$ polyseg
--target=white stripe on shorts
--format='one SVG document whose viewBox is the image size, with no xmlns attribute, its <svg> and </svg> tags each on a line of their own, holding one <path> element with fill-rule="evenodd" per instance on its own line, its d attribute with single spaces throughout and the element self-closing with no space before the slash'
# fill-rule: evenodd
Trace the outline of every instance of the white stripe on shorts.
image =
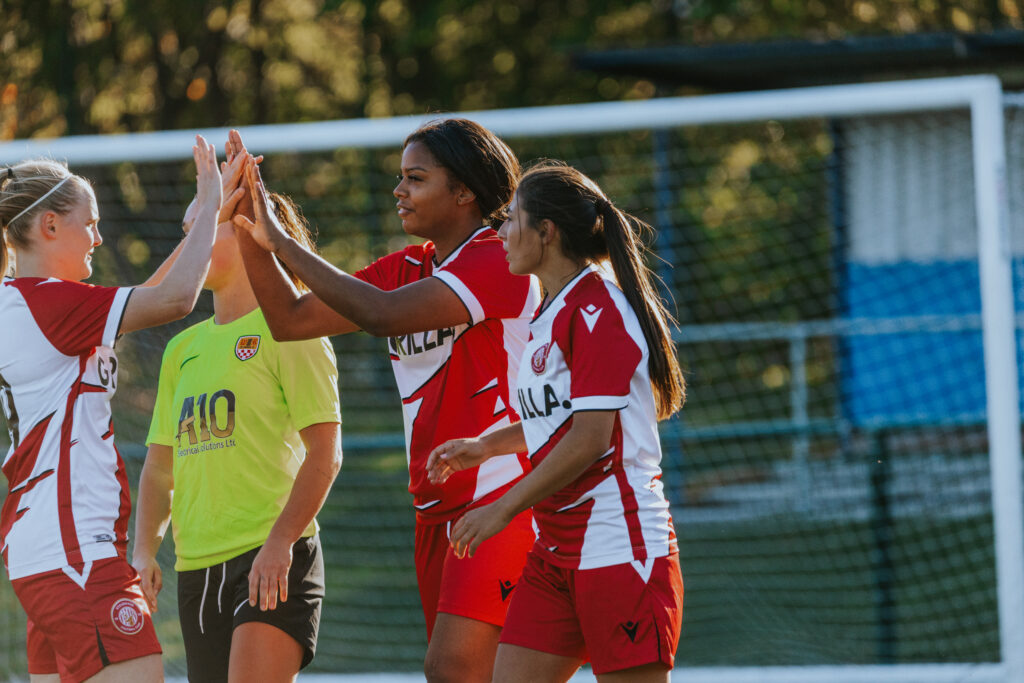
<svg viewBox="0 0 1024 683">
<path fill-rule="evenodd" d="M 209 579 L 209 566 L 205 573 L 204 589 L 203 591 L 199 608 L 198 620 L 200 632 L 201 634 L 205 634 L 203 622 L 203 612 Z"/>
<path fill-rule="evenodd" d="M 218 614 L 222 613 L 221 604 L 221 600 L 222 592 L 226 579 L 226 561 L 222 565 L 222 577 L 219 589 L 218 590 L 217 604 Z"/>
</svg>

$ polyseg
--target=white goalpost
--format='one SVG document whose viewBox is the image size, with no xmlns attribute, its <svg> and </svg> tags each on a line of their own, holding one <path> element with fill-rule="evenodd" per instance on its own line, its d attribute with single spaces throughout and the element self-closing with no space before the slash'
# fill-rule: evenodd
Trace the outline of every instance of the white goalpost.
<svg viewBox="0 0 1024 683">
<path fill-rule="evenodd" d="M 902 121 L 907 117 L 955 112 L 968 117 L 969 155 L 965 154 L 964 193 L 970 192 L 969 212 L 977 242 L 963 247 L 976 267 L 979 311 L 922 310 L 920 315 L 887 313 L 872 302 L 864 309 L 850 302 L 863 294 L 849 274 L 839 284 L 818 282 L 806 285 L 812 298 L 817 287 L 833 286 L 841 303 L 826 322 L 818 315 L 756 318 L 758 283 L 751 284 L 751 311 L 718 321 L 683 319 L 678 339 L 695 371 L 690 400 L 680 421 L 662 425 L 666 456 L 673 459 L 666 473 L 667 489 L 681 491 L 674 503 L 675 526 L 681 535 L 681 559 L 687 591 L 683 638 L 716 622 L 718 611 L 704 621 L 688 622 L 690 600 L 697 615 L 717 609 L 703 604 L 704 586 L 713 583 L 714 569 L 691 582 L 687 577 L 688 549 L 708 556 L 698 561 L 712 568 L 719 548 L 685 536 L 687 526 L 726 524 L 756 539 L 779 520 L 794 520 L 799 527 L 849 527 L 849 540 L 836 541 L 833 553 L 864 552 L 868 569 L 852 569 L 844 558 L 828 565 L 829 551 L 814 555 L 825 569 L 808 581 L 825 594 L 830 586 L 829 571 L 865 577 L 865 593 L 878 603 L 868 611 L 878 619 L 851 638 L 849 661 L 834 661 L 833 653 L 792 665 L 744 663 L 763 654 L 754 635 L 739 635 L 735 661 L 725 649 L 716 665 L 692 665 L 681 653 L 672 679 L 688 683 L 1009 683 L 1024 680 L 1024 500 L 1022 493 L 1021 433 L 1014 248 L 1009 197 L 1004 95 L 999 80 L 991 76 L 961 77 L 648 100 L 455 113 L 479 122 L 516 146 L 518 140 L 529 140 L 534 149 L 544 150 L 546 140 L 670 130 L 821 120 L 878 119 Z M 880 664 L 864 661 L 875 645 L 860 645 L 863 639 L 898 637 L 906 626 L 892 612 L 892 605 L 916 595 L 913 577 L 892 581 L 893 567 L 920 548 L 942 547 L 943 538 L 915 537 L 905 552 L 899 550 L 901 521 L 942 517 L 955 535 L 959 518 L 971 516 L 954 508 L 930 513 L 928 481 L 949 483 L 942 473 L 949 462 L 954 480 L 970 462 L 984 479 L 969 499 L 986 510 L 973 519 L 992 539 L 991 558 L 998 646 L 995 657 L 969 661 L 924 660 L 934 654 L 900 654 L 878 648 Z M 49 140 L 23 140 L 0 144 L 0 163 L 44 155 L 67 160 L 71 167 L 175 162 L 187 159 L 196 131 L 215 143 L 226 138 L 226 127 L 193 131 L 169 131 L 118 136 L 86 136 Z M 398 148 L 413 129 L 432 116 L 239 127 L 249 149 L 267 155 Z M 932 386 L 928 377 L 920 377 L 927 398 L 905 410 L 874 401 L 881 394 L 907 392 L 907 385 L 871 356 L 911 365 L 925 355 L 944 363 L 951 335 L 977 333 L 983 354 L 984 378 L 977 378 L 978 409 L 943 403 L 951 391 L 946 385 Z M 761 361 L 756 357 L 777 352 L 781 359 L 752 371 L 760 391 L 778 390 L 789 408 L 774 413 L 770 398 L 747 413 L 731 408 L 733 398 L 717 389 L 722 384 L 701 385 L 701 360 L 711 347 L 722 349 L 713 362 L 725 368 Z M 920 238 L 892 238 L 911 255 L 904 257 L 877 256 L 881 236 L 866 235 L 867 245 L 877 250 L 860 261 L 850 254 L 858 237 L 856 219 L 841 218 L 846 231 L 823 263 L 840 263 L 836 271 L 873 267 L 869 279 L 882 272 L 904 278 L 925 260 L 914 255 Z M 756 201 L 779 202 L 772 177 L 749 179 L 751 145 L 731 142 L 721 167 L 710 171 L 687 160 L 683 180 L 663 191 L 678 197 L 690 191 L 689 184 L 748 164 L 734 173 L 747 185 L 762 183 L 767 190 Z M 732 227 L 718 228 L 716 211 L 737 211 L 734 196 L 707 191 L 708 212 L 686 218 L 715 240 Z M 361 683 L 423 680 L 419 673 L 383 673 L 307 674 L 300 679 Z M 966 429 L 965 450 L 983 452 L 983 459 L 942 453 L 944 436 L 928 432 L 937 424 L 939 430 Z M 879 181 L 870 168 L 853 168 L 835 177 L 835 203 L 852 202 L 850 175 L 862 171 L 865 182 Z M 784 456 L 744 459 L 752 441 L 785 440 Z M 726 483 L 708 473 L 721 453 L 733 453 L 737 463 Z M 904 338 L 933 347 L 896 356 L 873 343 L 887 344 Z M 764 620 L 764 634 L 778 626 L 781 611 L 760 607 L 748 611 L 750 620 Z M 688 456 L 709 448 L 714 454 L 697 474 L 687 469 Z M 858 606 L 843 604 L 836 609 L 836 634 L 821 637 L 842 638 L 842 624 Z M 830 358 L 828 377 L 816 380 L 811 370 L 816 354 Z M 847 507 L 820 507 L 827 498 L 838 499 L 860 483 Z M 920 158 L 944 157 L 944 149 L 928 137 Z M 369 435 L 362 442 L 356 434 L 345 448 L 384 448 Z M 904 280 L 889 293 L 896 299 L 919 286 Z M 953 213 L 948 196 L 930 201 L 939 213 Z M 846 453 L 877 447 L 882 455 L 857 459 Z M 687 240 L 673 243 L 674 255 L 692 247 L 693 227 Z M 730 557 L 730 569 L 753 558 L 738 551 Z M 958 571 L 958 562 L 936 566 L 935 574 Z M 671 213 L 656 226 L 662 231 L 682 214 Z M 669 285 L 679 300 L 689 296 L 686 286 Z M 700 267 L 699 255 L 683 266 L 680 255 L 676 269 Z M 924 177 L 931 172 L 911 165 L 906 173 Z M 917 189 L 895 203 L 919 201 Z M 801 502 L 789 506 L 790 482 Z M 747 616 L 742 595 L 733 614 Z M 701 200 L 687 204 L 691 213 L 704 210 Z M 814 651 L 814 625 L 810 625 L 807 648 Z M 652 152 L 673 154 L 671 141 Z M 716 399 L 724 406 L 718 413 L 705 407 Z M 861 477 L 854 485 L 841 478 L 852 472 Z M 944 265 L 952 260 L 947 254 L 928 262 Z M 713 417 L 687 419 L 690 409 Z M 915 623 L 911 627 L 928 634 L 928 623 Z M 793 551 L 794 563 L 799 565 L 803 545 Z M 757 153 L 764 159 L 771 144 L 764 143 Z M 645 153 L 651 154 L 651 138 L 644 138 Z M 769 573 L 768 569 L 753 564 L 751 572 Z M 963 329 L 949 327 L 953 319 L 954 312 Z M 858 354 L 867 354 L 868 362 L 858 366 Z M 880 475 L 871 467 L 893 467 Z M 711 308 L 719 294 L 706 295 Z M 770 347 L 744 346 L 755 342 L 775 345 Z M 590 680 L 590 673 L 580 673 L 576 680 Z M 731 601 L 725 586 L 721 601 Z M 325 608 L 324 628 L 331 627 Z M 794 574 L 812 571 L 802 565 Z M 976 579 L 972 569 L 963 581 Z M 814 536 L 807 547 L 820 545 Z M 732 291 L 724 288 L 721 301 Z M 913 512 L 918 503 L 925 512 Z"/>
</svg>

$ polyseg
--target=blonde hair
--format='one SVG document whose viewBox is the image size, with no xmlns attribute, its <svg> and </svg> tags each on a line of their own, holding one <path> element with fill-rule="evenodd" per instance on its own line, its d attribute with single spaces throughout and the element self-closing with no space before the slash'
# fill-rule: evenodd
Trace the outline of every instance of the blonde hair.
<svg viewBox="0 0 1024 683">
<path fill-rule="evenodd" d="M 287 196 L 279 193 L 269 192 L 268 196 L 275 214 L 287 234 L 305 248 L 313 253 L 317 252 L 315 239 L 298 205 Z M 289 278 L 296 287 L 303 291 L 308 291 L 308 288 L 282 261 L 278 260 L 282 267 Z"/>
<path fill-rule="evenodd" d="M 29 245 L 28 237 L 35 218 L 46 211 L 53 211 L 64 216 L 81 200 L 89 185 L 85 179 L 71 173 L 65 164 L 47 159 L 34 159 L 25 161 L 0 171 L 0 275 L 7 275 L 9 268 L 9 251 L 19 247 L 25 248 Z"/>
</svg>

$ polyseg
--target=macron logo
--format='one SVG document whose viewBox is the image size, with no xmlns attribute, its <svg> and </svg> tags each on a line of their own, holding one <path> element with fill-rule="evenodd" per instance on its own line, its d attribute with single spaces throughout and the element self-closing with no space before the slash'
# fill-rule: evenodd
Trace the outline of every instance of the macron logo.
<svg viewBox="0 0 1024 683">
<path fill-rule="evenodd" d="M 581 310 L 582 315 L 587 326 L 588 330 L 592 332 L 595 325 L 603 309 L 595 307 L 593 304 L 591 304 Z"/>
</svg>

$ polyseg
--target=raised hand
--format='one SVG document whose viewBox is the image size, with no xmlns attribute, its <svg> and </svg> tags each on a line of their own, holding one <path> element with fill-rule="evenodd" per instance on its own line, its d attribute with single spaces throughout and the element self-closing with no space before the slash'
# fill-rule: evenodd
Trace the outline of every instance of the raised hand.
<svg viewBox="0 0 1024 683">
<path fill-rule="evenodd" d="M 261 247 L 274 253 L 289 239 L 286 232 L 279 222 L 274 212 L 254 158 L 248 155 L 245 165 L 245 175 L 254 211 L 254 221 L 243 215 L 236 213 L 233 219 L 234 225 L 238 228 L 246 230 Z"/>
<path fill-rule="evenodd" d="M 233 159 L 235 155 L 241 155 L 246 156 L 248 152 L 237 129 L 232 129 L 229 133 L 228 139 L 226 143 L 226 157 L 229 162 Z M 258 165 L 263 159 L 263 155 L 253 157 Z"/>
<path fill-rule="evenodd" d="M 221 164 L 223 203 L 218 218 L 218 223 L 229 222 L 232 218 L 235 210 L 239 203 L 248 193 L 248 189 L 244 183 L 245 154 L 237 154 Z M 226 149 L 231 146 L 226 145 Z"/>
<path fill-rule="evenodd" d="M 254 215 L 251 198 L 246 186 L 244 175 L 244 161 L 249 155 L 238 130 L 232 129 L 229 133 L 228 139 L 225 143 L 226 162 L 222 166 L 222 171 L 232 164 L 238 163 L 238 171 L 237 184 L 231 187 L 241 187 L 243 191 L 237 202 L 232 208 L 233 213 L 241 214 L 252 219 Z M 263 155 L 253 157 L 257 165 L 263 161 Z M 231 216 L 221 217 L 221 221 L 230 220 Z"/>
<path fill-rule="evenodd" d="M 193 154 L 197 171 L 197 191 L 196 200 L 198 212 L 211 209 L 216 213 L 220 209 L 223 199 L 223 193 L 221 177 L 217 164 L 215 148 L 201 136 L 197 134 L 196 143 L 193 147 Z"/>
<path fill-rule="evenodd" d="M 435 485 L 443 484 L 454 472 L 478 466 L 489 457 L 479 437 L 450 440 L 434 448 L 428 457 L 426 467 L 428 479 Z"/>
</svg>

